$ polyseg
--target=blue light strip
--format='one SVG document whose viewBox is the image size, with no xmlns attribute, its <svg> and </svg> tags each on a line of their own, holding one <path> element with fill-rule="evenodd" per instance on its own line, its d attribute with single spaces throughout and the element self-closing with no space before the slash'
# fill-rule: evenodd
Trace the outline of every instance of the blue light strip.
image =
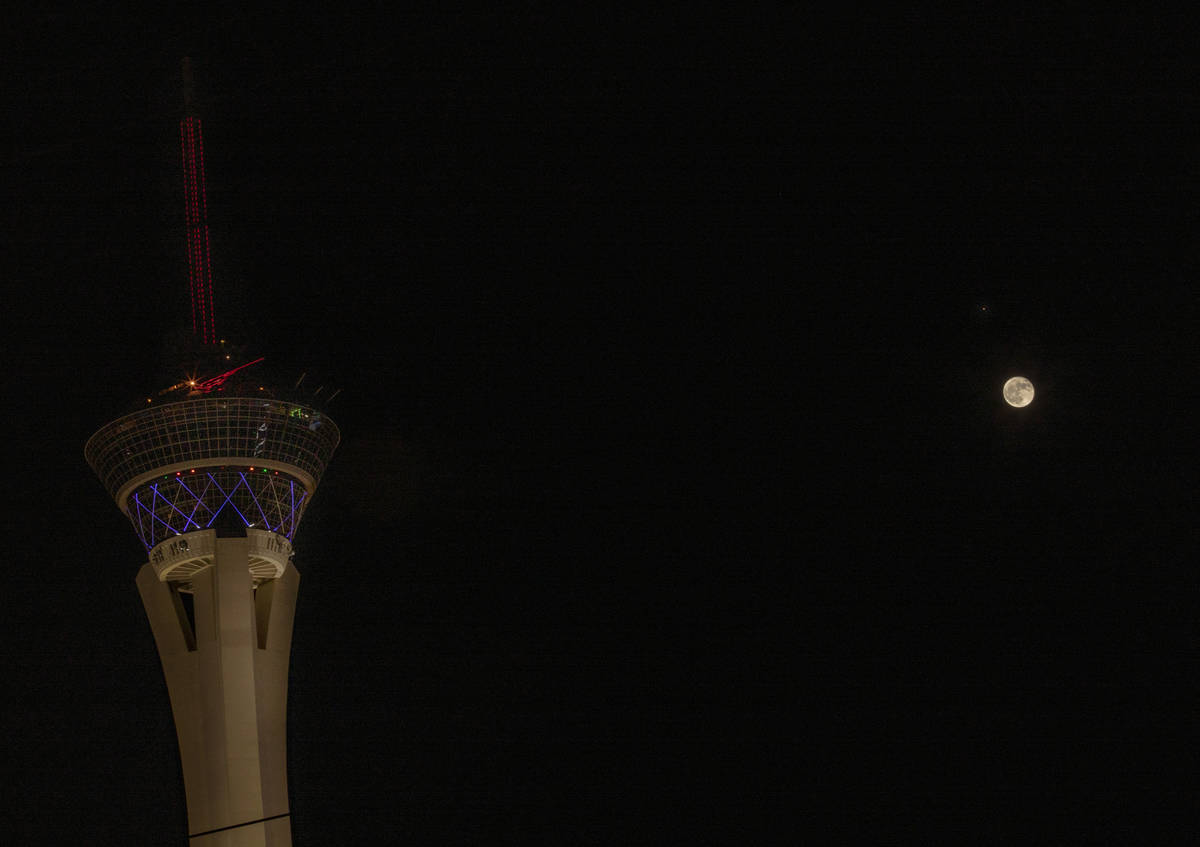
<svg viewBox="0 0 1200 847">
<path fill-rule="evenodd" d="M 156 543 L 154 520 L 153 499 L 156 495 L 156 491 L 152 489 L 152 502 L 148 507 L 145 503 L 141 504 L 149 520 L 146 522 L 148 527 L 150 538 L 150 542 L 151 546 Z"/>
<path fill-rule="evenodd" d="M 151 532 L 151 540 L 149 543 L 146 539 L 144 529 L 142 525 L 141 513 L 145 508 L 141 502 L 137 493 L 134 494 L 134 499 L 137 510 L 138 519 L 135 523 L 135 528 L 142 543 L 149 551 L 153 546 L 152 540 L 154 535 Z"/>
<path fill-rule="evenodd" d="M 174 534 L 180 534 L 178 530 L 177 530 L 168 523 L 160 518 L 152 511 L 147 510 L 150 517 L 159 522 Z M 159 497 L 157 490 L 157 483 L 153 487 L 155 496 Z M 165 498 L 161 498 L 166 502 L 167 502 Z"/>
<path fill-rule="evenodd" d="M 188 493 L 192 495 L 192 499 L 196 501 L 196 505 L 192 505 L 192 512 L 188 519 L 196 518 L 196 513 L 200 506 L 204 505 L 204 494 L 209 494 L 209 487 L 204 485 L 204 491 L 197 497 L 196 493 L 192 489 L 187 487 L 187 483 L 180 477 L 176 477 L 179 481 L 179 487 Z"/>
<path fill-rule="evenodd" d="M 143 523 L 149 535 L 149 546 L 152 546 L 158 542 L 155 532 L 154 513 L 152 505 L 148 505 L 143 502 L 140 505 L 144 512 Z"/>
<path fill-rule="evenodd" d="M 206 474 L 211 481 L 214 487 L 225 497 L 225 501 L 214 511 L 212 517 L 206 527 L 210 527 L 216 518 L 226 505 L 230 505 L 241 518 L 244 525 L 248 526 L 251 524 L 232 501 L 232 493 L 236 491 L 240 483 L 231 488 L 229 493 L 225 492 L 212 476 L 212 473 Z"/>
<path fill-rule="evenodd" d="M 291 541 L 294 536 L 309 493 L 303 489 L 297 498 L 295 480 L 286 475 L 287 487 L 283 488 L 283 479 L 265 473 L 258 475 L 237 468 L 203 473 L 199 494 L 182 475 L 168 476 L 163 480 L 149 482 L 140 490 L 133 493 L 129 502 L 131 520 L 142 544 L 149 550 L 166 538 L 194 530 L 212 527 L 216 519 L 226 506 L 231 506 L 246 527 L 260 526 L 270 531 L 282 534 Z M 252 523 L 247 516 L 256 510 L 262 523 Z M 217 477 L 222 477 L 234 484 L 226 491 Z M 149 504 L 141 498 L 141 494 L 148 494 Z M 159 524 L 165 529 L 161 535 L 157 532 Z M 246 494 L 238 493 L 244 487 Z M 171 491 L 170 482 L 176 483 Z"/>
<path fill-rule="evenodd" d="M 205 489 L 199 497 L 183 482 L 181 477 L 177 477 L 177 481 L 183 489 L 187 491 L 194 498 L 196 502 L 191 514 L 194 516 L 199 507 L 204 504 L 204 497 L 207 493 L 210 486 L 206 484 Z M 198 522 L 196 525 L 199 526 Z"/>
<path fill-rule="evenodd" d="M 252 500 L 257 508 L 262 518 L 264 526 L 270 528 L 270 522 L 267 518 L 250 484 L 246 479 L 245 475 L 239 472 L 239 476 L 249 492 Z"/>
<path fill-rule="evenodd" d="M 201 529 L 200 525 L 193 521 L 173 504 L 163 495 L 159 493 L 157 483 L 152 486 L 155 493 L 156 497 L 160 498 L 170 508 L 184 518 L 185 522 L 183 531 L 187 531 L 188 522 L 193 524 L 196 529 Z"/>
<path fill-rule="evenodd" d="M 293 523 L 291 533 L 286 536 L 290 541 L 294 535 L 296 530 L 295 513 L 293 510 Z M 297 504 L 297 509 L 302 508 L 304 500 L 308 493 L 307 491 L 302 493 L 300 500 Z"/>
</svg>

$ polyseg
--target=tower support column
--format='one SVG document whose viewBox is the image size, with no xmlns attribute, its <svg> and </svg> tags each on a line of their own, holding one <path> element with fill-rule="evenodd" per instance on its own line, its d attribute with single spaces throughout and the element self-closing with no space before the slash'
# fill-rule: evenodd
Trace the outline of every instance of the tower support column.
<svg viewBox="0 0 1200 847">
<path fill-rule="evenodd" d="M 216 537 L 211 565 L 190 574 L 194 619 L 193 627 L 176 583 L 162 581 L 151 562 L 140 569 L 136 582 L 152 628 L 166 680 L 177 733 L 187 800 L 190 843 L 196 847 L 281 847 L 291 844 L 286 765 L 286 708 L 288 663 L 299 574 L 289 562 L 281 575 L 254 587 L 250 566 L 251 543 L 244 537 Z"/>
</svg>

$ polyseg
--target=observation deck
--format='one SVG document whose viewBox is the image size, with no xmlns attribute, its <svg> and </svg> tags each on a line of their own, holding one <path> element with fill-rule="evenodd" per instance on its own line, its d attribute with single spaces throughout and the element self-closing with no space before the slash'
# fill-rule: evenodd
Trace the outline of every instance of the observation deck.
<svg viewBox="0 0 1200 847">
<path fill-rule="evenodd" d="M 341 437 L 334 421 L 311 407 L 264 397 L 222 396 L 191 399 L 151 406 L 112 421 L 93 435 L 84 448 L 86 459 L 117 504 L 127 514 L 147 551 L 169 538 L 236 520 L 246 527 L 278 533 L 290 541 Z"/>
</svg>

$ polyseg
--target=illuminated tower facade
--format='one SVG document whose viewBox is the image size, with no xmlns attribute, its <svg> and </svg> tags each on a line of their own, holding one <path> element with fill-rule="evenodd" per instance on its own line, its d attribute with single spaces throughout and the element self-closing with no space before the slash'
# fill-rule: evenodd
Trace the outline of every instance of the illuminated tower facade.
<svg viewBox="0 0 1200 847">
<path fill-rule="evenodd" d="M 136 579 L 165 674 L 178 739 L 187 803 L 189 843 L 198 847 L 291 844 L 286 764 L 286 701 L 291 634 L 299 577 L 291 558 L 294 536 L 340 438 L 337 426 L 316 407 L 247 380 L 256 359 L 205 379 L 189 378 L 145 400 L 142 407 L 103 426 L 85 445 L 86 459 L 118 506 L 128 517 L 147 555 Z M 231 358 L 214 339 L 206 224 L 193 228 L 192 220 L 203 221 L 203 170 L 199 120 L 182 122 L 194 339 L 211 364 Z"/>
</svg>

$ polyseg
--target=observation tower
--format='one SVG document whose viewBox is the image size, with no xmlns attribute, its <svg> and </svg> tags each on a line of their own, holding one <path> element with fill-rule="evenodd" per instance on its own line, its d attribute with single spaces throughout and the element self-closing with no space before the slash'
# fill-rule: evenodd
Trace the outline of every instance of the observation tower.
<svg viewBox="0 0 1200 847">
<path fill-rule="evenodd" d="M 239 362 L 214 332 L 207 230 L 203 212 L 203 148 L 200 123 L 191 111 L 190 68 L 183 60 L 188 112 L 181 123 L 192 316 L 191 376 L 139 402 L 139 408 L 103 426 L 85 444 L 85 458 L 118 506 L 129 519 L 147 555 L 136 579 L 165 674 L 178 740 L 187 802 L 189 843 L 198 847 L 291 844 L 286 765 L 286 697 L 291 636 L 299 575 L 292 561 L 294 536 L 339 440 L 339 429 L 312 400 L 296 401 L 302 376 L 289 393 L 252 380 L 262 359 Z"/>
</svg>

